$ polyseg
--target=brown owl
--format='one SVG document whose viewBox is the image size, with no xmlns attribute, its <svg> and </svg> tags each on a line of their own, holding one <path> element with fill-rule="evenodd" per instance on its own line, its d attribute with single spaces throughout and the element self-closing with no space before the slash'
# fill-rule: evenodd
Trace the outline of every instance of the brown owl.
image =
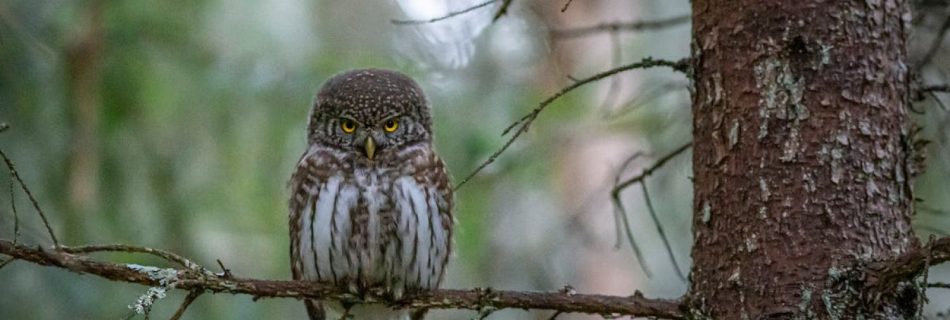
<svg viewBox="0 0 950 320">
<path fill-rule="evenodd" d="M 433 150 L 430 109 L 421 88 L 407 75 L 388 70 L 367 69 L 344 72 L 329 79 L 318 92 L 309 119 L 307 149 L 299 161 L 291 179 L 292 194 L 289 205 L 292 271 L 294 279 L 312 280 L 332 283 L 358 294 L 370 289 L 382 289 L 396 298 L 409 291 L 437 288 L 441 283 L 450 253 L 453 223 L 452 208 L 452 189 L 443 163 Z M 306 302 L 310 319 L 325 319 L 327 313 L 362 319 L 408 319 L 411 311 L 390 309 L 382 305 L 343 306 L 338 302 Z M 421 312 L 412 316 L 421 319 Z"/>
</svg>

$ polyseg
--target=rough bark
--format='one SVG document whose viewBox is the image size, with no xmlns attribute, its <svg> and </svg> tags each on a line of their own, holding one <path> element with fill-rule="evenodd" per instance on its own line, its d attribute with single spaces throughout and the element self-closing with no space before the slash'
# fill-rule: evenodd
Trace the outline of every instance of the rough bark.
<svg viewBox="0 0 950 320">
<path fill-rule="evenodd" d="M 882 293 L 863 289 L 864 265 L 893 258 L 919 246 L 911 231 L 912 193 L 909 181 L 913 173 L 907 159 L 911 156 L 905 110 L 908 87 L 905 44 L 910 17 L 906 0 L 839 1 L 805 0 L 799 1 L 693 0 L 694 131 L 694 172 L 695 176 L 693 269 L 688 303 L 693 317 L 723 319 L 862 318 L 910 318 L 917 312 L 917 292 L 904 284 Z"/>
</svg>

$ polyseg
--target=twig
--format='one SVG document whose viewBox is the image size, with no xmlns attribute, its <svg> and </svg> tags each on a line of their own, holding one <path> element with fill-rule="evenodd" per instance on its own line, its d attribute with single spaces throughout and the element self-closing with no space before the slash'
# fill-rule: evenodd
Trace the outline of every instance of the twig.
<svg viewBox="0 0 950 320">
<path fill-rule="evenodd" d="M 563 313 L 560 311 L 556 311 L 547 319 L 550 320 L 556 320 L 558 316 L 559 316 Z M 566 6 L 565 7 L 566 9 Z"/>
<path fill-rule="evenodd" d="M 638 260 L 640 259 L 639 250 L 632 241 L 632 231 L 628 220 L 626 216 L 626 213 L 622 206 L 615 206 L 614 214 L 615 218 L 614 224 L 616 227 L 616 235 L 615 248 L 617 249 L 621 248 L 623 235 L 625 233 L 627 237 L 631 239 L 631 244 L 635 247 L 634 249 L 638 256 Z M 622 174 L 631 163 L 644 154 L 641 152 L 636 152 L 625 160 L 618 169 L 613 183 L 614 187 L 619 184 Z M 616 205 L 619 200 L 619 192 L 615 198 L 613 193 L 611 196 Z M 621 221 L 622 223 L 624 228 L 621 227 Z M 624 233 L 623 230 L 627 231 Z"/>
<path fill-rule="evenodd" d="M 169 320 L 178 320 L 183 315 L 186 310 L 203 292 L 199 290 L 192 290 L 184 299 L 182 303 L 179 307 L 174 315 Z"/>
<path fill-rule="evenodd" d="M 675 274 L 682 280 L 686 280 L 675 258 L 672 248 L 660 222 L 650 197 L 646 182 L 639 183 L 640 184 L 645 202 L 654 224 L 668 254 L 669 258 L 672 263 L 675 270 Z"/>
<path fill-rule="evenodd" d="M 899 282 L 913 277 L 918 274 L 931 265 L 941 264 L 950 260 L 950 237 L 945 237 L 935 240 L 924 248 L 919 248 L 908 251 L 893 259 L 873 263 L 867 266 L 868 274 L 865 287 L 874 288 L 879 292 L 888 292 L 894 288 Z M 930 256 L 928 264 L 928 255 Z"/>
<path fill-rule="evenodd" d="M 215 259 L 222 270 L 222 273 L 225 278 L 233 278 L 233 274 L 232 274 L 230 269 L 226 268 L 220 259 Z"/>
<path fill-rule="evenodd" d="M 573 1 L 574 0 L 568 0 L 564 5 L 560 11 L 561 13 L 566 12 L 566 11 Z M 556 317 L 557 313 L 555 316 Z"/>
<path fill-rule="evenodd" d="M 676 71 L 687 73 L 689 66 L 686 58 L 678 61 L 660 60 L 656 60 L 648 56 L 641 61 L 605 71 L 584 79 L 581 79 L 562 89 L 546 99 L 539 103 L 537 107 L 521 118 L 513 123 L 503 131 L 502 135 L 506 135 L 514 129 L 517 128 L 512 135 L 503 146 L 490 155 L 488 159 L 483 162 L 459 183 L 455 187 L 455 191 L 464 185 L 479 172 L 492 163 L 505 151 L 510 147 L 517 138 L 527 131 L 533 121 L 537 118 L 539 114 L 553 102 L 562 96 L 588 83 L 600 80 L 625 71 L 658 67 L 669 67 Z"/>
<path fill-rule="evenodd" d="M 632 32 L 654 30 L 662 29 L 686 23 L 691 20 L 691 15 L 683 15 L 659 20 L 650 20 L 627 22 L 619 22 L 599 24 L 592 26 L 575 28 L 553 29 L 550 32 L 552 37 L 556 39 L 567 39 L 583 37 L 603 32 L 608 32 L 612 33 L 621 32 Z"/>
<path fill-rule="evenodd" d="M 614 186 L 610 193 L 611 198 L 614 205 L 615 214 L 621 217 L 627 239 L 631 246 L 642 268 L 648 276 L 652 276 L 634 239 L 625 207 L 624 207 L 620 198 L 620 193 L 627 187 L 637 182 L 641 182 L 654 171 L 661 167 L 675 156 L 684 152 L 692 145 L 692 141 L 680 147 L 661 158 L 655 163 L 636 176 L 620 183 L 620 176 L 632 160 L 639 157 L 639 153 L 635 154 L 624 162 L 615 178 Z M 643 190 L 647 203 L 648 208 L 662 238 L 672 261 L 677 270 L 677 276 L 683 277 L 677 262 L 673 256 L 671 248 L 652 207 L 647 190 Z M 620 242 L 619 230 L 617 246 Z"/>
<path fill-rule="evenodd" d="M 626 188 L 633 184 L 642 182 L 646 177 L 650 176 L 653 172 L 678 155 L 684 152 L 692 146 L 692 141 L 681 146 L 658 160 L 651 166 L 642 171 L 639 175 L 633 177 L 626 180 L 614 187 L 611 194 L 618 194 Z"/>
<path fill-rule="evenodd" d="M 454 17 L 463 14 L 488 6 L 498 1 L 499 0 L 490 0 L 483 3 L 478 4 L 474 6 L 461 10 L 462 11 L 451 12 L 443 16 L 438 17 L 430 19 L 422 20 L 402 20 L 392 19 L 391 23 L 398 25 L 414 25 L 430 23 L 436 22 Z"/>
<path fill-rule="evenodd" d="M 170 252 L 158 249 L 117 244 L 111 244 L 109 245 L 91 245 L 71 247 L 63 246 L 58 249 L 61 251 L 74 254 L 84 254 L 98 252 L 123 252 L 142 253 L 152 255 L 177 264 L 187 269 L 196 270 L 202 270 L 202 267 L 186 258 Z"/>
<path fill-rule="evenodd" d="M 934 288 L 939 288 L 950 289 L 950 283 L 939 282 L 936 282 L 932 283 L 927 283 L 927 287 Z"/>
<path fill-rule="evenodd" d="M 1 149 L 0 153 L 10 173 L 18 182 L 22 190 L 26 193 L 34 208 L 41 218 L 55 247 L 60 247 L 59 242 L 54 233 L 45 214 L 40 207 L 38 202 L 30 190 L 23 181 L 19 175 L 13 163 Z"/>
<path fill-rule="evenodd" d="M 622 243 L 621 234 L 625 235 L 632 249 L 641 268 L 648 277 L 653 277 L 649 269 L 643 256 L 641 251 L 635 241 L 629 219 L 625 209 L 620 202 L 619 192 L 612 192 L 611 195 L 612 202 L 614 203 L 615 225 L 617 228 L 617 237 L 615 247 L 619 249 Z M 625 170 L 630 163 L 642 154 L 638 152 L 624 161 L 615 177 L 614 185 L 616 186 L 619 182 L 620 176 Z M 618 216 L 621 223 L 616 222 Z M 622 231 L 621 229 L 622 222 Z"/>
<path fill-rule="evenodd" d="M 503 0 L 503 2 L 494 16 L 492 20 L 493 22 L 496 21 L 506 14 L 513 0 Z"/>
<path fill-rule="evenodd" d="M 19 223 L 18 212 L 16 207 L 14 187 L 14 182 L 15 180 L 11 173 L 9 180 L 9 190 L 11 209 L 13 214 L 14 222 L 14 237 L 13 242 L 17 244 L 20 233 L 19 230 Z"/>
<path fill-rule="evenodd" d="M 950 84 L 942 84 L 940 85 L 932 85 L 924 86 L 919 89 L 920 92 L 950 92 Z"/>
<path fill-rule="evenodd" d="M 395 308 L 417 308 L 482 310 L 486 308 L 503 309 L 538 309 L 597 314 L 618 314 L 642 317 L 654 317 L 672 319 L 684 319 L 680 300 L 648 299 L 639 294 L 629 297 L 583 294 L 566 295 L 560 292 L 534 292 L 512 291 L 439 289 L 411 294 L 398 301 L 389 301 L 379 292 L 371 292 L 359 301 L 364 303 L 373 302 L 386 303 Z M 198 290 L 219 293 L 244 294 L 261 297 L 323 300 L 330 299 L 354 299 L 353 295 L 333 285 L 309 281 L 286 281 L 228 278 L 188 269 L 171 269 L 178 273 L 174 288 L 187 291 Z M 41 249 L 13 243 L 7 240 L 0 240 L 0 254 L 41 265 L 55 267 L 79 273 L 88 273 L 114 281 L 140 284 L 148 286 L 161 286 L 162 279 L 142 270 L 150 267 L 138 266 L 134 269 L 129 265 L 98 261 L 82 255 L 77 255 L 62 251 Z"/>
<path fill-rule="evenodd" d="M 932 43 L 930 47 L 921 60 L 916 66 L 915 70 L 919 71 L 931 61 L 936 55 L 942 45 L 943 40 L 950 29 L 950 14 L 948 14 L 940 28 L 938 32 L 936 37 Z"/>
<path fill-rule="evenodd" d="M 16 259 L 12 257 L 6 260 L 1 263 L 0 264 L 0 269 L 4 268 L 5 267 L 9 264 L 15 260 L 17 260 Z"/>
</svg>

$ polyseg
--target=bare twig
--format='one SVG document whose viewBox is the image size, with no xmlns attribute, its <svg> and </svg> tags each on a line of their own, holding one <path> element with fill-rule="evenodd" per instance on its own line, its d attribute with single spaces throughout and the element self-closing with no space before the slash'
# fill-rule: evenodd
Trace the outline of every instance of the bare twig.
<svg viewBox="0 0 950 320">
<path fill-rule="evenodd" d="M 233 278 L 233 274 L 232 274 L 230 269 L 226 268 L 223 263 L 220 259 L 215 259 L 222 270 L 222 275 L 226 278 Z"/>
<path fill-rule="evenodd" d="M 918 71 L 923 69 L 936 55 L 942 45 L 943 40 L 947 34 L 948 30 L 950 30 L 950 13 L 948 13 L 935 38 L 930 47 L 922 58 L 917 64 L 915 69 Z"/>
<path fill-rule="evenodd" d="M 692 141 L 681 146 L 658 160 L 651 166 L 645 169 L 638 175 L 628 179 L 616 185 L 610 194 L 618 194 L 626 188 L 633 184 L 642 182 L 647 177 L 651 175 L 655 171 L 673 158 L 689 149 L 692 145 Z"/>
<path fill-rule="evenodd" d="M 622 182 L 620 180 L 620 175 L 633 160 L 640 156 L 640 153 L 636 153 L 625 161 L 615 177 L 615 182 L 610 194 L 614 207 L 615 215 L 620 217 L 626 237 L 632 248 L 642 268 L 648 276 L 652 276 L 634 239 L 626 209 L 623 205 L 620 198 L 620 193 L 627 187 L 637 182 L 642 182 L 648 176 L 667 162 L 677 155 L 686 151 L 693 144 L 690 142 L 678 148 L 669 154 L 661 158 L 655 163 L 643 171 L 638 175 Z M 652 207 L 648 193 L 644 189 L 644 195 L 654 221 L 670 255 L 672 262 L 677 269 L 677 274 L 682 278 L 681 272 L 675 259 L 672 259 L 673 255 L 665 235 Z M 620 241 L 620 232 L 618 228 L 617 246 L 619 247 Z"/>
<path fill-rule="evenodd" d="M 451 12 L 443 16 L 438 17 L 430 19 L 420 20 L 402 20 L 392 19 L 391 23 L 398 25 L 414 25 L 430 23 L 441 21 L 479 9 L 490 5 L 500 0 L 490 0 L 485 2 L 484 2 L 468 8 L 459 11 Z"/>
<path fill-rule="evenodd" d="M 615 193 L 611 193 L 611 198 L 614 204 L 614 210 L 617 239 L 616 238 L 615 248 L 620 249 L 622 242 L 622 235 L 626 236 L 627 241 L 630 245 L 641 268 L 648 277 L 653 277 L 640 250 L 634 238 L 631 226 L 626 210 L 620 203 L 619 192 Z M 614 185 L 616 186 L 619 182 L 620 176 L 626 169 L 629 164 L 634 160 L 640 157 L 642 153 L 638 152 L 633 155 L 624 161 L 615 177 Z M 616 221 L 619 217 L 620 223 Z"/>
<path fill-rule="evenodd" d="M 182 303 L 179 307 L 174 315 L 169 320 L 178 320 L 183 315 L 186 310 L 204 291 L 198 290 L 192 290 L 184 299 Z"/>
<path fill-rule="evenodd" d="M 11 175 L 9 181 L 9 187 L 10 203 L 13 216 L 14 220 L 14 237 L 13 242 L 17 244 L 20 233 L 19 228 L 19 220 L 18 213 L 15 200 L 14 184 L 15 178 Z"/>
<path fill-rule="evenodd" d="M 910 279 L 919 274 L 926 268 L 930 266 L 950 261 L 950 237 L 943 237 L 932 242 L 924 248 L 919 248 L 910 250 L 895 258 L 890 260 L 876 262 L 867 266 L 868 274 L 866 286 L 872 288 L 876 288 L 877 292 L 885 292 L 894 288 L 900 282 L 906 279 Z"/>
<path fill-rule="evenodd" d="M 927 287 L 934 288 L 939 288 L 950 289 L 950 283 L 938 282 L 935 282 L 931 283 L 927 283 Z"/>
<path fill-rule="evenodd" d="M 163 250 L 145 247 L 141 247 L 117 244 L 112 244 L 108 245 L 90 245 L 71 247 L 63 246 L 58 249 L 65 252 L 75 254 L 82 254 L 98 252 L 121 252 L 142 253 L 152 255 L 177 264 L 187 269 L 198 270 L 202 270 L 199 265 L 179 255 Z"/>
<path fill-rule="evenodd" d="M 45 214 L 40 207 L 38 202 L 30 190 L 23 181 L 19 175 L 13 163 L 1 149 L 0 153 L 10 173 L 16 180 L 31 202 L 34 208 L 41 218 L 55 247 L 59 247 L 60 245 L 57 238 L 52 229 Z"/>
<path fill-rule="evenodd" d="M 634 246 L 634 250 L 637 255 L 638 261 L 642 258 L 639 253 L 639 250 L 632 239 L 632 232 L 624 207 L 615 205 L 614 216 L 615 219 L 614 224 L 616 228 L 616 235 L 615 248 L 619 249 L 622 244 L 623 235 L 625 234 L 630 240 L 631 245 Z M 619 184 L 622 174 L 631 163 L 644 154 L 641 152 L 636 152 L 625 160 L 620 166 L 615 177 L 613 184 L 614 187 Z M 617 193 L 615 198 L 615 194 L 610 195 L 615 203 L 619 201 L 619 193 Z"/>
<path fill-rule="evenodd" d="M 566 11 L 573 1 L 574 0 L 567 0 L 566 2 L 560 11 L 561 13 L 566 12 Z M 558 314 L 555 314 L 555 318 L 557 315 Z"/>
<path fill-rule="evenodd" d="M 919 89 L 920 92 L 950 92 L 950 84 L 941 84 L 939 85 L 930 85 L 924 86 Z"/>
<path fill-rule="evenodd" d="M 0 269 L 2 269 L 15 260 L 17 259 L 11 257 L 2 262 L 0 262 Z"/>
<path fill-rule="evenodd" d="M 686 280 L 675 258 L 672 248 L 660 222 L 650 197 L 646 182 L 639 183 L 640 184 L 645 202 L 654 224 L 668 254 L 669 259 L 672 263 L 675 270 L 675 274 L 682 280 Z"/>
<path fill-rule="evenodd" d="M 509 8 L 513 0 L 503 0 L 503 2 L 497 11 L 492 20 L 493 22 L 498 20 L 499 19 L 503 16 L 507 14 Z"/>
<path fill-rule="evenodd" d="M 455 188 L 457 190 L 464 185 L 479 172 L 492 163 L 505 151 L 512 145 L 515 140 L 528 130 L 532 122 L 537 118 L 539 114 L 553 102 L 562 96 L 588 83 L 597 81 L 622 72 L 631 70 L 661 67 L 669 67 L 676 71 L 687 73 L 689 66 L 687 60 L 683 59 L 678 61 L 658 60 L 648 57 L 638 62 L 605 71 L 584 79 L 581 79 L 562 89 L 546 99 L 540 102 L 538 106 L 530 112 L 518 120 L 513 123 L 503 131 L 502 135 L 506 135 L 514 130 L 514 132 L 504 145 L 489 156 L 487 160 L 483 162 L 459 183 Z"/>
<path fill-rule="evenodd" d="M 560 292 L 540 292 L 506 291 L 479 289 L 470 290 L 442 289 L 411 294 L 398 301 L 388 301 L 381 292 L 370 292 L 364 297 L 357 297 L 334 285 L 308 281 L 284 281 L 230 278 L 189 269 L 163 269 L 105 262 L 59 250 L 51 250 L 27 246 L 0 239 L 0 254 L 8 255 L 16 259 L 75 272 L 92 274 L 112 281 L 134 283 L 150 286 L 161 286 L 164 279 L 144 270 L 173 270 L 176 275 L 174 289 L 208 291 L 218 293 L 245 294 L 259 297 L 325 300 L 330 299 L 345 299 L 349 301 L 385 303 L 396 308 L 467 309 L 472 310 L 497 309 L 538 309 L 597 314 L 618 314 L 642 317 L 654 317 L 672 319 L 684 319 L 680 300 L 648 299 L 638 293 L 630 297 L 583 294 L 568 295 Z"/>
<path fill-rule="evenodd" d="M 552 37 L 556 39 L 569 39 L 583 37 L 605 32 L 613 33 L 622 32 L 631 32 L 655 30 L 662 29 L 686 23 L 691 20 L 691 15 L 682 15 L 680 16 L 658 20 L 650 20 L 627 22 L 619 22 L 599 24 L 592 26 L 575 28 L 553 29 L 550 32 Z"/>
</svg>

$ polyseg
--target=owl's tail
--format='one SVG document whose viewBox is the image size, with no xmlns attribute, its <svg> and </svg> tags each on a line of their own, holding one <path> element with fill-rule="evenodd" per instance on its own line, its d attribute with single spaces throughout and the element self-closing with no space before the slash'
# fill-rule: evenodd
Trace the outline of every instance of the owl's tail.
<svg viewBox="0 0 950 320">
<path fill-rule="evenodd" d="M 307 312 L 309 316 L 310 320 L 326 320 L 326 314 L 323 307 L 321 303 L 310 300 L 305 300 L 304 302 L 306 306 Z"/>
</svg>

